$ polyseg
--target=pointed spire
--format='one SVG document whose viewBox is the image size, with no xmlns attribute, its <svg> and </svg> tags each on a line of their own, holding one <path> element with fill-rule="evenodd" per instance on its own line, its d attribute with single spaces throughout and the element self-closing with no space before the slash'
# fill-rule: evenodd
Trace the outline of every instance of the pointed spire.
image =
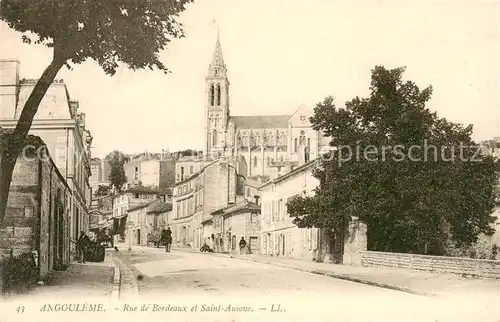
<svg viewBox="0 0 500 322">
<path fill-rule="evenodd" d="M 220 66 L 224 66 L 224 61 L 219 37 L 218 35 L 212 61 L 212 65 L 213 67 Z"/>
<path fill-rule="evenodd" d="M 209 68 L 210 72 L 210 76 L 225 76 L 226 71 L 226 67 L 224 61 L 221 44 L 220 41 L 220 36 L 219 27 L 218 27 L 216 44 L 215 47 L 213 54 L 212 61 Z"/>
</svg>

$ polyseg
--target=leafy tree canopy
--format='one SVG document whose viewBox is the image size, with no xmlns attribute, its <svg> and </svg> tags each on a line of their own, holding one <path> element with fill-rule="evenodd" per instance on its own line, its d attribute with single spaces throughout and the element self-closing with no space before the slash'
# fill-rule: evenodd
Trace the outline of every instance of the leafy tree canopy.
<svg viewBox="0 0 500 322">
<path fill-rule="evenodd" d="M 36 1 L 14 0 L 2 0 L 0 10 L 0 18 L 6 21 L 10 27 L 18 31 L 28 33 L 23 36 L 23 40 L 28 43 L 35 42 L 54 48 L 54 58 L 78 64 L 90 58 L 99 63 L 106 73 L 114 75 L 119 62 L 124 63 L 132 69 L 157 68 L 167 72 L 166 66 L 158 59 L 158 53 L 166 47 L 171 37 L 176 38 L 183 36 L 182 26 L 178 21 L 178 16 L 192 0 L 166 0 L 108 1 L 86 0 L 46 0 Z"/>
<path fill-rule="evenodd" d="M 111 186 L 115 187 L 118 191 L 121 191 L 123 186 L 127 181 L 127 179 L 124 168 L 124 163 L 128 162 L 129 158 L 128 156 L 124 154 L 120 151 L 114 151 L 109 154 L 106 158 L 110 164 L 111 168 L 109 176 L 109 180 L 111 184 Z"/>
<path fill-rule="evenodd" d="M 483 155 L 477 144 L 471 140 L 472 126 L 467 127 L 447 121 L 426 109 L 425 105 L 431 97 L 432 86 L 421 90 L 414 82 L 402 80 L 404 68 L 389 70 L 377 65 L 372 72 L 370 94 L 366 99 L 357 97 L 346 103 L 345 108 L 336 108 L 332 96 L 318 103 L 310 120 L 314 129 L 320 130 L 332 139 L 330 144 L 335 150 L 323 156 L 315 175 L 321 182 L 311 197 L 299 196 L 287 204 L 289 212 L 300 227 L 328 227 L 339 233 L 345 230 L 347 221 L 356 216 L 368 224 L 368 246 L 371 250 L 443 254 L 445 245 L 450 241 L 457 245 L 471 245 L 480 233 L 490 234 L 495 197 L 495 191 L 500 171 L 499 163 L 490 156 Z"/>
<path fill-rule="evenodd" d="M 105 196 L 109 194 L 110 190 L 110 186 L 106 185 L 99 185 L 94 193 L 94 196 L 98 197 L 101 196 Z"/>
</svg>

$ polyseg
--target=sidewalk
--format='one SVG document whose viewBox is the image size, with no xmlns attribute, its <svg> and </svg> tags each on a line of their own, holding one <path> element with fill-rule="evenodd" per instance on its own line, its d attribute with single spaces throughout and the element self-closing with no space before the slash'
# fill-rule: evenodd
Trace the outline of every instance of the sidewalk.
<svg viewBox="0 0 500 322">
<path fill-rule="evenodd" d="M 104 300 L 110 300 L 112 295 L 116 293 L 115 266 L 111 254 L 107 250 L 104 262 L 90 262 L 82 263 L 72 262 L 65 271 L 54 271 L 50 281 L 42 285 L 36 285 L 33 290 L 26 294 L 13 295 L 4 299 L 0 299 L 0 302 L 6 303 L 22 301 L 53 300 L 89 299 Z"/>
<path fill-rule="evenodd" d="M 326 276 L 405 292 L 420 295 L 446 298 L 472 296 L 491 300 L 496 298 L 500 303 L 500 280 L 463 278 L 459 276 L 414 271 L 406 269 L 394 268 L 364 267 L 359 267 L 301 260 L 251 254 L 241 255 L 237 256 L 217 253 L 201 253 L 190 249 L 176 248 L 175 251 L 195 252 L 202 254 L 235 258 L 245 260 Z"/>
</svg>

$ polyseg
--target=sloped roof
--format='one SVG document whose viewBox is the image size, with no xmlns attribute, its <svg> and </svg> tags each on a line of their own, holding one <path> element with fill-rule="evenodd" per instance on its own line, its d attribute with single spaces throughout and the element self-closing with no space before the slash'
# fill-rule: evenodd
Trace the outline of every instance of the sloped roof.
<svg viewBox="0 0 500 322">
<path fill-rule="evenodd" d="M 123 192 L 126 193 L 133 193 L 150 194 L 157 194 L 158 192 L 148 188 L 141 185 L 137 185 Z"/>
<path fill-rule="evenodd" d="M 152 205 L 148 212 L 148 214 L 153 213 L 161 213 L 169 211 L 173 210 L 172 209 L 172 205 L 173 204 L 160 201 L 154 205 Z"/>
<path fill-rule="evenodd" d="M 150 201 L 139 204 L 129 208 L 127 211 L 128 212 L 143 208 L 148 206 L 157 200 L 152 200 L 154 201 Z"/>
<path fill-rule="evenodd" d="M 261 207 L 255 203 L 246 200 L 242 202 L 234 205 L 231 205 L 223 209 L 220 209 L 215 211 L 210 214 L 212 215 L 216 215 L 221 214 L 225 216 L 225 215 L 229 215 L 237 212 L 244 211 L 248 211 L 261 212 Z"/>
<path fill-rule="evenodd" d="M 274 128 L 288 128 L 288 121 L 291 116 L 289 115 L 269 115 L 267 116 L 231 116 L 230 118 L 235 124 L 236 128 L 245 129 L 251 129 Z"/>
</svg>

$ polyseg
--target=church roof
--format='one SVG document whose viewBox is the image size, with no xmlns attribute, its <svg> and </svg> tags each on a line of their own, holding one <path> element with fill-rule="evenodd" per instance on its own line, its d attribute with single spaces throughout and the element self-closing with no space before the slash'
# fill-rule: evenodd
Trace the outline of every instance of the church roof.
<svg viewBox="0 0 500 322">
<path fill-rule="evenodd" d="M 231 120 L 235 123 L 236 128 L 252 129 L 273 128 L 288 128 L 288 121 L 291 116 L 289 115 L 269 115 L 267 116 L 231 116 Z"/>
</svg>

